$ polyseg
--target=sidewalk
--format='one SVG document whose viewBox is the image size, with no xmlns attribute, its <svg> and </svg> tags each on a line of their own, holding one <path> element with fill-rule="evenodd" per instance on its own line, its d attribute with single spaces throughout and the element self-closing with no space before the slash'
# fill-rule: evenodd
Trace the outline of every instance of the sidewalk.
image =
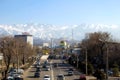
<svg viewBox="0 0 120 80">
<path fill-rule="evenodd" d="M 96 77 L 92 76 L 86 76 L 86 80 L 97 80 Z"/>
<path fill-rule="evenodd" d="M 42 58 L 39 60 L 48 60 L 46 59 L 50 56 L 48 55 L 44 55 L 40 57 Z"/>
</svg>

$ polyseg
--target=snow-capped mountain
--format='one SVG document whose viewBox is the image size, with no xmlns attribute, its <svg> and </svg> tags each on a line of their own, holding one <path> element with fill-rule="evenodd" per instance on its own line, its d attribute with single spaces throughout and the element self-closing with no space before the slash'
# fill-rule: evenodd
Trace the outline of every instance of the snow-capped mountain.
<svg viewBox="0 0 120 80">
<path fill-rule="evenodd" d="M 120 32 L 119 32 L 120 30 L 119 25 L 113 25 L 97 24 L 88 24 L 72 25 L 63 25 L 63 26 L 44 24 L 16 24 L 12 25 L 0 25 L 0 34 L 3 35 L 11 35 L 22 34 L 22 32 L 27 32 L 34 36 L 35 37 L 45 40 L 50 40 L 52 38 L 63 38 L 70 39 L 75 38 L 73 39 L 79 40 L 83 39 L 86 33 L 94 32 L 99 31 L 104 31 L 109 33 L 114 37 L 120 39 L 119 36 Z"/>
</svg>

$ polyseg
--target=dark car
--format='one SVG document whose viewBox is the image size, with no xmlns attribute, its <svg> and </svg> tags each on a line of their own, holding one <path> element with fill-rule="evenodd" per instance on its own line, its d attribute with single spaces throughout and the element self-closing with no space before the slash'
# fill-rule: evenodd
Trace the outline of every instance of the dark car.
<svg viewBox="0 0 120 80">
<path fill-rule="evenodd" d="M 34 76 L 35 78 L 40 77 L 40 73 L 39 72 L 35 72 Z"/>
<path fill-rule="evenodd" d="M 69 68 L 68 72 L 69 71 L 74 71 L 73 68 Z"/>
<path fill-rule="evenodd" d="M 40 72 L 42 70 L 40 68 L 36 68 L 36 72 Z"/>
<path fill-rule="evenodd" d="M 23 78 L 15 78 L 12 80 L 23 80 Z"/>
<path fill-rule="evenodd" d="M 43 64 L 42 68 L 46 68 L 48 66 L 44 65 Z"/>
<path fill-rule="evenodd" d="M 53 67 L 58 67 L 58 64 L 56 63 L 52 64 L 55 66 Z"/>
<path fill-rule="evenodd" d="M 57 77 L 57 80 L 65 80 L 65 78 L 63 74 L 59 74 Z"/>
</svg>

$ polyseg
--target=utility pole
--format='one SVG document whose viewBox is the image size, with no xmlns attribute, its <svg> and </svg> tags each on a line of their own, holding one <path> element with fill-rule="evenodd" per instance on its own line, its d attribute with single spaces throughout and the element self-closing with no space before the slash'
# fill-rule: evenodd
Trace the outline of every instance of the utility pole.
<svg viewBox="0 0 120 80">
<path fill-rule="evenodd" d="M 104 42 L 105 43 L 106 51 L 106 80 L 108 80 L 108 69 L 109 65 L 108 60 L 108 51 L 109 53 L 108 47 L 108 43 L 107 45 L 108 41 L 104 41 L 100 39 L 100 41 Z"/>
<path fill-rule="evenodd" d="M 77 55 L 77 69 L 78 67 L 78 53 Z"/>
<path fill-rule="evenodd" d="M 85 49 L 86 59 L 86 75 L 88 74 L 87 71 L 88 73 L 87 68 L 87 62 L 88 64 L 87 59 L 87 48 Z"/>
<path fill-rule="evenodd" d="M 73 45 L 73 41 L 74 43 L 73 39 L 74 41 L 73 36 L 73 28 L 72 31 L 72 47 Z"/>
<path fill-rule="evenodd" d="M 51 52 L 53 55 L 53 48 L 52 50 L 53 46 L 53 41 L 51 37 Z"/>
<path fill-rule="evenodd" d="M 71 54 L 73 51 L 74 45 L 73 47 L 74 43 L 73 45 L 73 28 L 72 30 L 72 35 L 71 33 L 72 38 L 71 45 Z"/>
<path fill-rule="evenodd" d="M 107 43 L 105 43 L 106 47 L 106 80 L 108 80 L 108 48 Z"/>
</svg>

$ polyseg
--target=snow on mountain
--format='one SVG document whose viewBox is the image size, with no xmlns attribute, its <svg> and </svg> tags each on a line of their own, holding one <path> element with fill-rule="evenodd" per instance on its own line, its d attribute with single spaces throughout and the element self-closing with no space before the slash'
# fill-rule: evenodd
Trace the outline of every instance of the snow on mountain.
<svg viewBox="0 0 120 80">
<path fill-rule="evenodd" d="M 27 32 L 34 36 L 35 37 L 37 37 L 44 40 L 50 40 L 52 38 L 61 38 L 72 39 L 72 30 L 73 32 L 73 38 L 77 40 L 79 40 L 83 39 L 86 33 L 94 32 L 99 31 L 109 32 L 112 35 L 116 38 L 120 39 L 119 37 L 120 35 L 119 36 L 120 32 L 119 32 L 120 30 L 119 25 L 113 25 L 97 24 L 88 24 L 72 25 L 66 25 L 60 26 L 56 25 L 42 24 L 16 24 L 12 25 L 0 25 L 0 34 L 9 35 L 13 35 L 22 34 L 22 32 Z"/>
</svg>

